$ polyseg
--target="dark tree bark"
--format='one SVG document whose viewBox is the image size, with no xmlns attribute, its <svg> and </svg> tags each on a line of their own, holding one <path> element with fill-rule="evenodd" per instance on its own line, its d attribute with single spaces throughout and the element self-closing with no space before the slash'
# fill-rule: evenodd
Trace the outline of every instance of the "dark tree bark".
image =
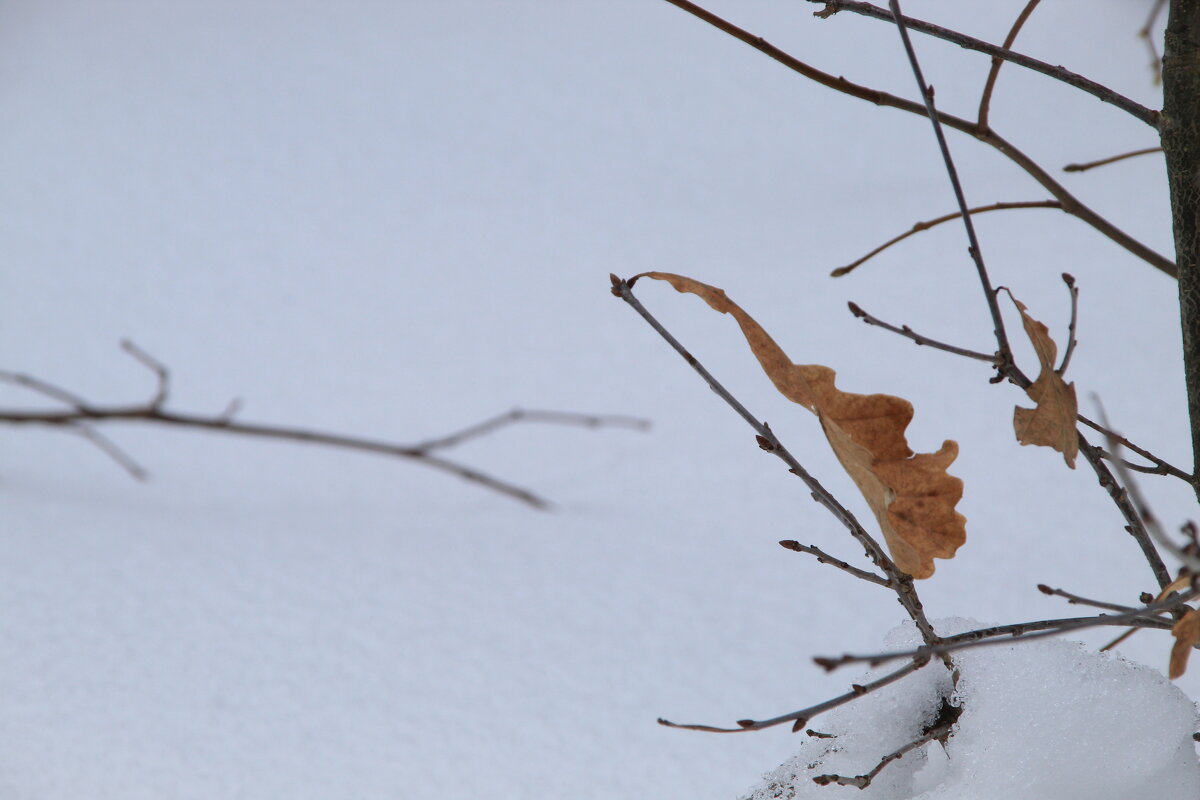
<svg viewBox="0 0 1200 800">
<path fill-rule="evenodd" d="M 1179 293 L 1186 383 L 1193 447 L 1193 475 L 1200 475 L 1200 0 L 1171 0 L 1165 40 L 1163 70 L 1164 106 L 1159 125 L 1168 173 L 1179 280 Z M 1200 499 L 1200 485 L 1196 492 Z"/>
</svg>

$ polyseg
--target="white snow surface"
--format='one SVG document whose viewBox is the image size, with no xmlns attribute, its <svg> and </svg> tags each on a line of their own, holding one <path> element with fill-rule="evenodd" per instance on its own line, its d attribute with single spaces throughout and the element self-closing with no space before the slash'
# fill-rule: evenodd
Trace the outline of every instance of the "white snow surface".
<svg viewBox="0 0 1200 800">
<path fill-rule="evenodd" d="M 890 594 L 775 544 L 794 538 L 866 567 L 860 550 L 673 351 L 609 291 L 608 273 L 674 270 L 726 289 L 798 362 L 830 365 L 847 391 L 895 393 L 915 404 L 907 439 L 921 453 L 955 438 L 969 542 L 918 588 L 930 615 L 1015 622 L 1087 613 L 1036 591 L 1037 582 L 1128 605 L 1158 586 L 1090 469 L 1013 440 L 1012 407 L 1029 402 L 1015 387 L 989 385 L 987 366 L 918 346 L 851 318 L 846 302 L 945 341 L 990 353 L 993 330 L 960 228 L 947 224 L 911 238 L 837 281 L 828 272 L 954 204 L 927 120 L 832 93 L 659 0 L 316 2 L 309 0 L 8 0 L 0 5 L 0 368 L 33 374 L 101 403 L 140 402 L 153 394 L 153 376 L 116 346 L 126 336 L 171 367 L 170 408 L 216 414 L 240 396 L 240 418 L 415 443 L 517 406 L 646 416 L 651 433 L 524 425 L 447 454 L 542 494 L 556 505 L 544 513 L 411 463 L 291 444 L 123 424 L 102 430 L 151 472 L 138 484 L 87 442 L 57 430 L 0 426 L 0 797 L 21 800 L 631 798 L 734 798 L 808 742 L 781 729 L 727 737 L 663 728 L 654 718 L 721 725 L 785 713 L 845 692 L 852 675 L 816 669 L 812 656 L 875 650 L 902 615 Z M 1191 774 L 1190 708 L 1161 682 L 1171 637 L 1145 630 L 1120 647 L 1141 670 L 1061 644 L 964 654 L 964 692 L 974 693 L 944 768 L 946 787 L 1073 778 L 1104 797 L 1121 776 Z M 1071 217 L 1036 209 L 977 217 L 988 269 L 1064 342 L 1070 304 L 1059 274 L 1070 271 L 1081 288 L 1078 346 L 1069 373 L 1083 402 L 1094 391 L 1121 432 L 1176 465 L 1190 464 L 1174 283 Z M 1008 64 L 995 87 L 992 124 L 1098 211 L 1161 253 L 1172 250 L 1163 166 L 1153 155 L 1074 175 L 1057 167 L 1155 144 L 1155 131 L 1113 107 Z M 775 393 L 730 320 L 667 287 L 642 284 L 638 296 L 862 520 L 871 516 L 809 414 Z M 1020 34 L 1021 51 L 1087 75 L 1153 108 L 1160 103 L 1139 38 L 1149 0 L 1061 0 L 1041 4 Z M 910 98 L 915 91 L 894 29 L 847 13 L 819 21 L 797 0 L 712 0 L 711 9 L 832 73 Z M 989 60 L 927 37 L 914 38 L 942 109 L 974 115 Z M 1044 198 L 1028 176 L 966 137 L 948 135 L 971 204 Z M 1024 0 L 907 0 L 906 12 L 1001 41 Z M 909 734 L 931 700 L 930 669 L 870 703 L 896 704 L 878 729 L 858 729 L 864 763 Z M 1148 477 L 1142 487 L 1171 526 L 1195 515 L 1195 497 L 1181 481 Z M 46 399 L 0 384 L 0 407 L 46 407 Z M 1006 306 L 1018 357 L 1029 372 L 1037 361 Z M 887 768 L 873 793 L 911 773 L 912 759 Z M 933 764 L 898 793 L 937 789 Z M 1197 698 L 1200 668 L 1175 683 Z M 1113 632 L 1079 636 L 1094 651 Z M 1044 783 L 1056 799 L 1076 789 Z"/>
<path fill-rule="evenodd" d="M 1022 644 L 1009 643 L 958 652 L 954 661 L 961 674 L 956 688 L 939 660 L 913 675 L 811 721 L 812 728 L 835 738 L 810 738 L 791 759 L 766 776 L 749 799 L 840 797 L 935 800 L 970 797 L 974 800 L 997 800 L 1014 797 L 1063 800 L 1120 800 L 1137 797 L 1188 800 L 1200 795 L 1200 768 L 1195 755 L 1196 708 L 1188 697 L 1156 670 L 1064 640 L 1042 640 Z M 849 777 L 867 774 L 884 756 L 915 740 L 932 722 L 944 697 L 962 711 L 946 743 L 931 742 L 887 765 L 866 788 L 817 784 L 813 778 L 833 774 Z M 887 648 L 904 651 L 921 643 L 913 625 L 908 624 L 888 635 Z M 970 620 L 954 619 L 934 623 L 946 635 L 988 626 Z M 857 680 L 864 684 L 897 667 L 892 663 Z"/>
</svg>

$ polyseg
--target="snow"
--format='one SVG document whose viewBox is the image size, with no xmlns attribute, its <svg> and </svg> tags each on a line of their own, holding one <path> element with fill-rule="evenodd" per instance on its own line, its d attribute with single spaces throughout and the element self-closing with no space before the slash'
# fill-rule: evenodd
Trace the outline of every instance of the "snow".
<svg viewBox="0 0 1200 800">
<path fill-rule="evenodd" d="M 799 361 L 829 364 L 847 391 L 894 393 L 915 404 L 909 439 L 923 453 L 957 439 L 969 542 L 919 590 L 930 615 L 1010 622 L 1071 615 L 1039 582 L 1128 605 L 1156 586 L 1122 520 L 1087 469 L 1066 470 L 1056 452 L 1016 445 L 1010 422 L 1021 392 L 987 383 L 988 369 L 863 326 L 845 304 L 975 350 L 990 350 L 991 328 L 960 231 L 948 224 L 908 240 L 841 280 L 827 272 L 953 204 L 927 122 L 828 92 L 658 0 L 393 3 L 193 0 L 57 3 L 14 0 L 0 4 L 0 253 L 0 367 L 32 373 L 101 402 L 135 402 L 153 394 L 153 376 L 116 347 L 126 336 L 172 368 L 171 407 L 214 414 L 242 397 L 241 418 L 415 442 L 517 406 L 638 415 L 654 420 L 652 433 L 522 426 L 473 443 L 454 455 L 549 497 L 556 509 L 543 514 L 411 463 L 294 445 L 125 425 L 104 430 L 151 471 L 149 483 L 135 483 L 86 442 L 57 431 L 0 427 L 0 798 L 90 798 L 657 798 L 735 797 L 806 742 L 782 730 L 726 737 L 664 729 L 655 717 L 718 724 L 784 713 L 844 692 L 849 675 L 817 670 L 811 656 L 873 650 L 902 615 L 890 594 L 775 544 L 794 538 L 861 565 L 860 549 L 646 325 L 609 293 L 608 275 L 670 269 L 724 288 Z M 1059 273 L 1069 270 L 1081 286 L 1080 343 L 1068 375 L 1129 437 L 1179 466 L 1189 463 L 1174 284 L 1075 220 L 1053 211 L 986 214 L 977 224 L 990 271 L 1061 339 L 1070 311 Z M 808 413 L 776 395 L 730 322 L 664 287 L 638 286 L 639 297 L 860 518 L 870 517 Z M 1009 65 L 1001 72 L 991 118 L 998 131 L 1050 168 L 1153 144 L 1153 132 L 1115 109 Z M 1126 0 L 1061 0 L 1040 6 L 1020 36 L 1024 50 L 1155 105 L 1139 29 L 1146 10 Z M 911 97 L 899 41 L 889 26 L 843 14 L 822 22 L 793 0 L 719 0 L 713 9 L 837 74 Z M 1171 249 L 1162 164 L 1147 156 L 1062 180 L 1083 199 L 1162 253 Z M 973 114 L 989 62 L 922 36 L 915 41 L 943 108 Z M 1042 198 L 1028 177 L 961 135 L 949 137 L 971 203 Z M 910 0 L 905 11 L 1000 40 L 1023 3 Z M 1173 525 L 1195 515 L 1195 496 L 1179 481 L 1146 478 L 1157 516 Z M 1171 638 L 1149 630 L 1121 645 L 1122 656 L 1162 672 Z M 912 730 L 925 671 L 914 678 L 887 741 L 863 741 L 871 758 Z M 1035 757 L 981 699 L 976 725 L 1001 729 L 1015 759 Z M 40 400 L 3 385 L 0 407 L 34 407 Z M 1080 742 L 1109 742 L 1108 728 L 1080 718 Z M 1143 715 L 1120 710 L 1120 729 L 1147 735 Z M 1200 697 L 1197 667 L 1176 685 Z"/>
<path fill-rule="evenodd" d="M 748 797 L 752 799 L 854 796 L 895 800 L 947 800 L 965 797 L 981 800 L 1017 797 L 1071 800 L 1122 800 L 1136 796 L 1188 800 L 1200 794 L 1200 771 L 1192 737 L 1198 721 L 1194 703 L 1158 671 L 1066 640 L 1043 640 L 1024 644 L 1007 643 L 955 654 L 960 680 L 955 689 L 948 673 L 937 660 L 912 676 L 815 719 L 811 727 L 836 738 L 811 738 Z M 935 718 L 944 697 L 962 711 L 947 743 L 931 742 L 887 765 L 866 789 L 836 785 L 820 786 L 812 779 L 828 773 L 851 777 L 868 773 L 885 756 L 917 738 Z M 904 650 L 921 644 L 911 623 L 889 634 L 888 649 Z M 954 619 L 934 623 L 946 635 L 987 627 L 972 620 Z M 867 683 L 895 666 L 858 678 L 856 683 Z"/>
</svg>

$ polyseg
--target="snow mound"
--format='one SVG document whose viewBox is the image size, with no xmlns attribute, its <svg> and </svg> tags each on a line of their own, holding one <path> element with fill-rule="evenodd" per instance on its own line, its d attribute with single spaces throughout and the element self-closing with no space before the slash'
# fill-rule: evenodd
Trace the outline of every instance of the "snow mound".
<svg viewBox="0 0 1200 800">
<path fill-rule="evenodd" d="M 772 772 L 747 796 L 748 800 L 855 797 L 864 800 L 1012 800 L 1127 800 L 1134 798 L 1193 800 L 1200 795 L 1200 768 L 1192 735 L 1197 729 L 1196 706 L 1158 671 L 1106 653 L 1089 652 L 1075 642 L 1053 639 L 966 650 L 954 656 L 962 677 L 953 693 L 947 671 L 936 662 L 899 682 L 813 720 L 811 728 L 833 738 L 806 738 L 799 753 Z M 816 784 L 813 778 L 831 773 L 848 777 L 867 774 L 883 757 L 915 739 L 937 718 L 945 697 L 962 712 L 946 744 L 934 741 L 887 765 L 867 788 Z M 888 635 L 885 646 L 899 650 L 921 644 L 913 627 L 907 624 Z M 939 621 L 937 629 L 948 634 L 983 627 L 972 620 L 953 619 Z M 900 666 L 888 664 L 856 682 L 864 683 Z"/>
</svg>

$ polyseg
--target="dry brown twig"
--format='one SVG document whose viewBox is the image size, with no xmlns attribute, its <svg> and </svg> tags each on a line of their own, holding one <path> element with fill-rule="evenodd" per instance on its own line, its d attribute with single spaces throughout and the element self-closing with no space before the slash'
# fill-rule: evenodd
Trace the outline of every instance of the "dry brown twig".
<svg viewBox="0 0 1200 800">
<path fill-rule="evenodd" d="M 1156 146 L 1132 151 L 1093 161 L 1088 162 L 1067 164 L 1063 167 L 1063 171 L 1068 172 L 1081 172 L 1118 162 L 1131 158 L 1139 156 L 1162 152 L 1162 146 Z"/>
<path fill-rule="evenodd" d="M 1062 204 L 1064 211 L 1077 217 L 1114 242 L 1157 269 L 1173 277 L 1178 276 L 1175 263 L 1126 233 L 1098 214 L 1072 194 L 1035 161 L 991 128 L 939 111 L 937 117 L 941 124 L 964 133 L 997 150 L 1027 173 Z M 819 84 L 856 98 L 921 116 L 927 116 L 926 105 L 854 83 L 842 77 L 820 70 L 689 0 L 664 0 L 750 46 L 790 69 Z M 1051 68 L 1050 74 L 1074 85 L 1080 82 L 1109 101 L 1129 111 L 1153 126 L 1157 126 L 1157 113 L 1133 104 L 1115 93 L 1078 76 L 1062 75 Z M 999 55 L 1006 60 L 1034 69 L 1033 60 L 1018 60 L 1016 54 L 957 34 L 962 43 L 990 55 Z M 843 0 L 838 0 L 836 10 L 857 10 Z M 890 13 L 883 9 L 884 19 L 891 19 Z"/>
<path fill-rule="evenodd" d="M 155 375 L 155 392 L 146 402 L 114 405 L 93 403 L 75 393 L 32 375 L 0 369 L 0 381 L 26 389 L 65 406 L 57 409 L 0 409 L 0 424 L 56 427 L 83 436 L 134 477 L 143 480 L 148 472 L 115 443 L 95 430 L 96 425 L 111 423 L 139 423 L 197 429 L 234 435 L 320 445 L 405 459 L 450 474 L 539 509 L 548 509 L 551 503 L 531 491 L 467 465 L 435 454 L 512 425 L 526 423 L 555 424 L 589 428 L 613 427 L 644 431 L 650 426 L 646 420 L 620 415 L 592 415 L 558 411 L 515 409 L 443 436 L 408 445 L 346 434 L 272 424 L 244 422 L 234 419 L 242 403 L 236 399 L 220 414 L 203 414 L 170 410 L 166 407 L 170 386 L 170 373 L 166 366 L 129 340 L 121 341 L 121 348 Z"/>
</svg>

